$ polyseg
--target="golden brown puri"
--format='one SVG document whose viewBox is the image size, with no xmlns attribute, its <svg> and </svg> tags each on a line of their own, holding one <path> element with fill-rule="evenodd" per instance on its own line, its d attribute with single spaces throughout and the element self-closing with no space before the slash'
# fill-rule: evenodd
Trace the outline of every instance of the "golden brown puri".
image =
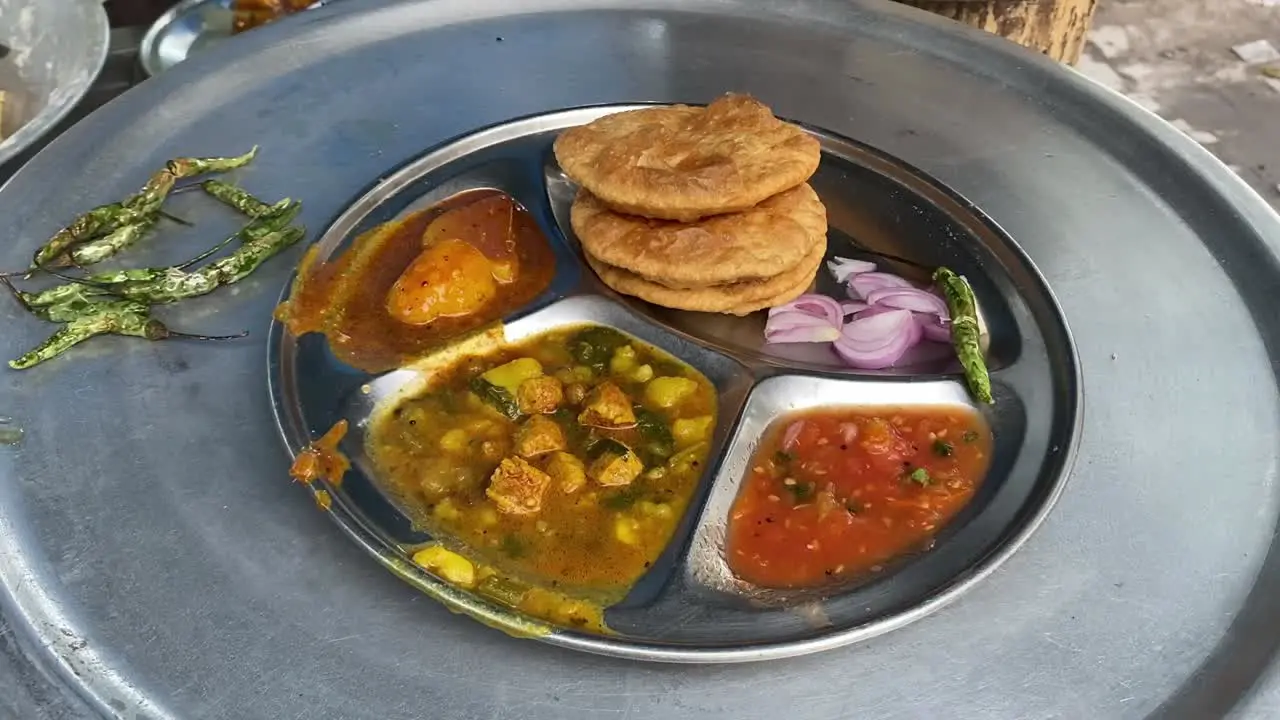
<svg viewBox="0 0 1280 720">
<path fill-rule="evenodd" d="M 826 209 L 812 188 L 804 183 L 739 213 L 715 216 L 688 223 L 649 219 L 613 212 L 587 191 L 580 191 L 571 209 L 571 224 L 585 252 L 605 264 L 624 269 L 650 281 L 676 289 L 695 288 L 769 278 L 798 265 L 827 234 Z"/>
<path fill-rule="evenodd" d="M 805 291 L 812 283 L 826 250 L 825 237 L 796 267 L 768 279 L 692 289 L 674 289 L 647 280 L 631 272 L 604 263 L 586 254 L 587 262 L 605 284 L 620 293 L 633 296 L 654 304 L 675 309 L 745 315 L 756 310 L 787 302 Z"/>
<path fill-rule="evenodd" d="M 726 310 L 724 314 L 739 316 L 745 316 L 757 311 L 771 308 L 785 304 L 810 291 L 814 286 L 816 271 L 816 267 L 814 275 L 806 275 L 795 285 L 780 292 L 772 297 L 744 302 Z"/>
<path fill-rule="evenodd" d="M 688 222 L 699 218 L 745 210 L 772 196 L 805 182 L 817 169 L 820 158 L 819 141 L 797 127 L 775 118 L 768 107 L 749 96 L 729 93 L 704 108 L 676 105 L 620 112 L 562 132 L 553 145 L 561 168 L 575 181 L 615 211 L 647 217 Z"/>
</svg>

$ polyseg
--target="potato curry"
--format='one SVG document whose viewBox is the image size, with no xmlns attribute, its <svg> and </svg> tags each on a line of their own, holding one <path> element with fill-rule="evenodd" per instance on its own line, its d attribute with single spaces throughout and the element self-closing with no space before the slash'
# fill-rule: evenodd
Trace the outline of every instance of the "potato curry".
<svg viewBox="0 0 1280 720">
<path fill-rule="evenodd" d="M 549 285 L 556 267 L 553 251 L 530 213 L 509 196 L 494 190 L 475 190 L 458 195 L 441 204 L 376 227 L 356 238 L 351 247 L 332 260 L 320 262 L 313 247 L 303 260 L 288 300 L 277 309 L 276 315 L 294 337 L 314 332 L 324 334 L 334 354 L 349 365 L 371 372 L 387 371 L 417 358 L 449 340 L 493 322 L 536 297 Z"/>
<path fill-rule="evenodd" d="M 431 551 L 428 566 L 456 584 L 471 586 L 480 582 L 475 566 L 494 566 L 504 577 L 606 602 L 620 598 L 662 552 L 703 473 L 716 420 L 716 390 L 704 376 L 665 353 L 605 326 L 585 325 L 548 332 L 491 354 L 466 358 L 433 376 L 425 393 L 403 400 L 377 417 L 369 429 L 367 445 L 381 481 L 419 523 L 462 553 Z"/>
</svg>

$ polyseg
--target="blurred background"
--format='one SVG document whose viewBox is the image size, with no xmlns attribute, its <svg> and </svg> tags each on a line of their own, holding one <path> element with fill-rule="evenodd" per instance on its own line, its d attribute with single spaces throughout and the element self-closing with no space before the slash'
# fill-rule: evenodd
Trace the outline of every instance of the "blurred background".
<svg viewBox="0 0 1280 720">
<path fill-rule="evenodd" d="M 1166 119 L 1220 157 L 1275 207 L 1280 208 L 1280 43 L 1280 0 L 897 0 L 990 31 L 1072 66 L 1097 82 L 1122 93 Z M 137 58 L 147 28 L 179 4 L 174 0 L 106 0 L 105 6 L 111 25 L 110 55 L 101 75 L 80 104 L 45 140 L 146 77 Z M 41 142 L 0 166 L 0 179 L 5 178 L 42 146 Z M 304 0 L 233 0 L 245 7 L 286 7 Z"/>
</svg>

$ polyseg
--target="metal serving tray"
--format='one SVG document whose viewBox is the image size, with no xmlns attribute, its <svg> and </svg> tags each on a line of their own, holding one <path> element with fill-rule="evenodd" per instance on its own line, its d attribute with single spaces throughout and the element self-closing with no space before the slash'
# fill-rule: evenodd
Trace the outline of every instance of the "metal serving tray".
<svg viewBox="0 0 1280 720">
<path fill-rule="evenodd" d="M 705 476 L 667 549 L 622 601 L 606 610 L 607 635 L 557 628 L 537 635 L 548 642 L 587 651 L 649 660 L 709 662 L 760 660 L 817 651 L 873 636 L 921 617 L 964 592 L 1007 558 L 1035 530 L 1061 491 L 1074 454 L 1080 416 L 1078 365 L 1066 325 L 1046 284 L 1017 245 L 971 205 L 914 169 L 856 143 L 813 128 L 823 145 L 824 159 L 812 182 L 831 214 L 828 257 L 866 255 L 851 243 L 909 257 L 927 266 L 946 264 L 970 278 L 989 329 L 995 405 L 982 410 L 996 438 L 989 473 L 971 504 L 943 529 L 931 551 L 893 562 L 879 573 L 819 591 L 781 591 L 752 587 L 734 579 L 724 562 L 723 535 L 729 509 L 761 433 L 782 413 L 826 406 L 968 405 L 955 360 L 877 371 L 843 369 L 822 347 L 778 357 L 762 347 L 762 314 L 745 318 L 666 310 L 612 293 L 586 268 L 567 218 L 574 189 L 556 165 L 550 147 L 558 131 L 631 106 L 577 108 L 488 127 L 433 149 L 375 184 L 336 219 L 318 241 L 322 261 L 371 227 L 470 190 L 489 188 L 507 192 L 532 212 L 554 247 L 559 267 L 547 291 L 506 319 L 505 334 L 510 341 L 559 327 L 591 321 L 616 327 L 674 354 L 704 373 L 719 389 L 719 419 Z M 285 443 L 294 454 L 342 418 L 354 428 L 343 444 L 355 467 L 341 484 L 316 483 L 334 498 L 333 519 L 393 572 L 453 608 L 514 633 L 527 634 L 530 620 L 415 567 L 409 555 L 430 538 L 381 490 L 362 443 L 377 402 L 418 380 L 418 373 L 399 371 L 371 377 L 337 361 L 320 337 L 293 338 L 274 322 L 268 347 L 272 398 Z M 842 292 L 822 267 L 819 284 L 829 293 Z"/>
<path fill-rule="evenodd" d="M 100 339 L 31 372 L 0 372 L 0 412 L 25 430 L 23 443 L 0 451 L 0 717 L 413 719 L 418 718 L 826 720 L 833 718 L 1156 718 L 1278 717 L 1280 669 L 1269 669 L 1279 645 L 1280 552 L 1275 544 L 1280 506 L 1280 320 L 1280 218 L 1231 171 L 1170 125 L 1090 81 L 1003 40 L 914 9 L 878 0 L 345 0 L 213 46 L 124 94 L 57 138 L 0 190 L 0 270 L 23 267 L 36 246 L 86 206 L 121 199 L 171 156 L 263 151 L 236 179 L 260 196 L 302 198 L 302 221 L 317 232 L 406 160 L 492 125 L 599 104 L 708 101 L 728 90 L 754 93 L 782 115 L 858 141 L 956 190 L 1013 237 L 1054 290 L 1076 342 L 1084 402 L 1075 468 L 1052 513 L 1015 555 L 943 610 L 872 640 L 807 656 L 761 663 L 678 665 L 628 661 L 523 641 L 459 618 L 377 565 L 286 479 L 288 464 L 266 386 L 267 321 L 298 256 L 274 259 L 232 290 L 165 310 L 165 323 L 206 334 L 256 330 L 244 341 L 216 345 Z M 1003 240 L 987 241 L 966 211 L 934 226 L 969 226 L 955 260 L 983 261 L 979 279 L 1007 276 L 1015 292 L 982 290 L 985 301 L 1021 298 L 1031 313 L 1017 330 L 1048 326 L 1035 281 Z M 187 193 L 173 198 L 174 212 L 197 225 L 150 241 L 157 261 L 178 262 L 235 229 L 233 217 Z M 11 358 L 47 337 L 48 326 L 0 303 L 0 352 Z M 1026 358 L 995 352 L 1016 362 L 996 375 L 1005 386 L 1041 388 L 1016 377 Z M 894 173 L 896 184 L 947 208 L 915 175 Z M 729 485 L 708 477 L 706 513 Z M 880 215 L 887 228 L 915 220 L 915 212 Z M 877 179 L 864 154 L 851 181 Z M 546 171 L 526 181 L 534 202 Z M 407 206 L 439 182 L 397 198 Z M 902 382 L 859 374 L 850 381 Z"/>
</svg>

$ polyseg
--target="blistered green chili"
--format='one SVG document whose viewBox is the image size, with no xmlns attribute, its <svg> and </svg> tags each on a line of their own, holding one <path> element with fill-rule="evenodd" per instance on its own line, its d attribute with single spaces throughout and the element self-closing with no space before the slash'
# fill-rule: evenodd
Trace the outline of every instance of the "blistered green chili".
<svg viewBox="0 0 1280 720">
<path fill-rule="evenodd" d="M 176 180 L 212 172 L 223 172 L 242 167 L 252 161 L 258 151 L 256 146 L 249 152 L 238 157 L 178 158 L 169 161 L 165 168 L 155 173 L 139 191 L 122 202 L 102 205 L 79 216 L 69 225 L 58 232 L 34 254 L 31 266 L 32 271 L 48 267 L 64 267 L 70 264 L 87 265 L 110 257 L 139 239 L 157 219 L 163 203 L 173 189 Z M 78 260 L 68 252 L 74 247 L 98 239 L 103 239 Z M 132 226 L 140 226 L 134 230 L 116 233 Z M 111 237 L 110 243 L 103 235 Z"/>
<path fill-rule="evenodd" d="M 945 297 L 951 317 L 951 340 L 964 371 L 967 384 L 973 396 L 980 402 L 989 404 L 993 402 L 989 375 L 981 348 L 976 299 L 967 280 L 944 267 L 939 267 L 933 274 L 933 278 Z"/>
<path fill-rule="evenodd" d="M 172 331 L 162 322 L 150 316 L 148 307 L 145 303 L 123 300 L 96 303 L 92 311 L 68 321 L 43 343 L 17 359 L 9 361 L 9 366 L 14 369 L 27 369 L 58 356 L 78 344 L 95 336 L 109 334 L 138 337 L 153 341 L 176 337 L 182 337 L 199 340 L 223 340 L 243 337 L 244 333 L 231 336 L 213 336 L 191 335 Z"/>
</svg>

